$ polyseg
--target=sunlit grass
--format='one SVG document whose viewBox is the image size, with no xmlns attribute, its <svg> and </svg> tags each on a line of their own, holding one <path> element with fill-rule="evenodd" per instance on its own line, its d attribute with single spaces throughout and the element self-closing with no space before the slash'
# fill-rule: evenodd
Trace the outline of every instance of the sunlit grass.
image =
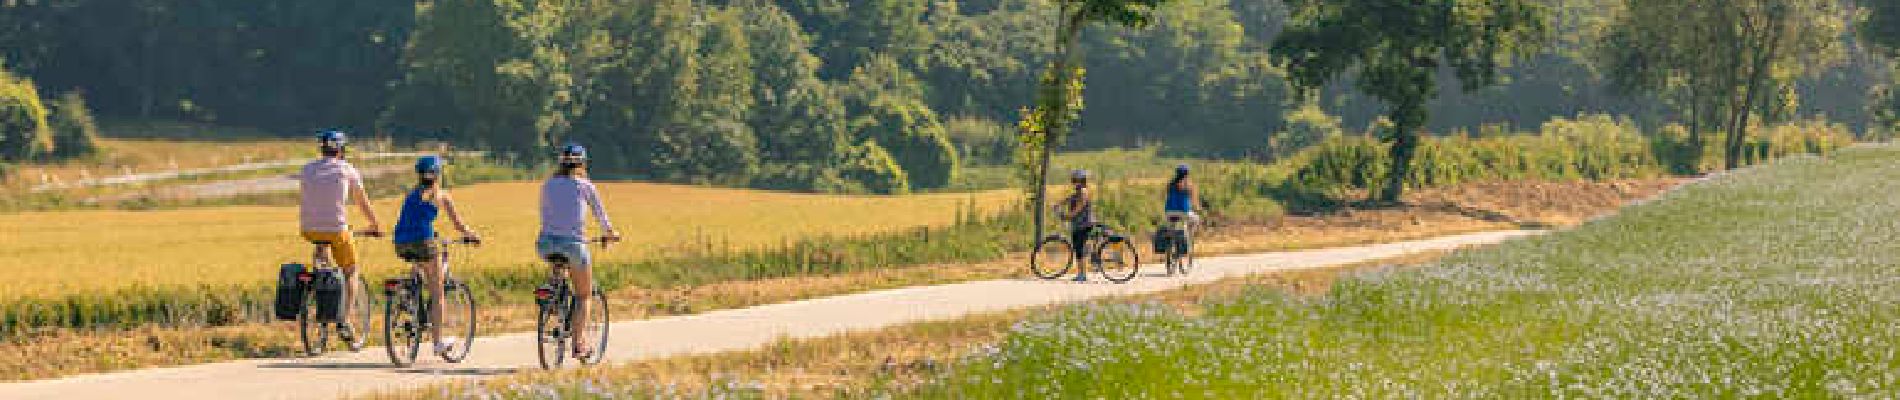
<svg viewBox="0 0 1900 400">
<path fill-rule="evenodd" d="M 1631 398 L 1765 397 L 1769 398 L 1892 397 L 1899 393 L 1900 291 L 1893 266 L 1900 263 L 1900 203 L 1889 194 L 1900 188 L 1900 148 L 1875 147 L 1846 150 L 1829 159 L 1806 157 L 1730 174 L 1567 232 L 1455 255 L 1431 267 L 1380 272 L 1338 282 L 1327 296 L 1308 298 L 1267 291 L 1207 303 L 1193 316 L 1164 307 L 1128 305 L 1079 307 L 1015 326 L 994 355 L 966 363 L 936 383 L 903 395 L 930 398 L 1507 398 L 1548 397 Z"/>
</svg>

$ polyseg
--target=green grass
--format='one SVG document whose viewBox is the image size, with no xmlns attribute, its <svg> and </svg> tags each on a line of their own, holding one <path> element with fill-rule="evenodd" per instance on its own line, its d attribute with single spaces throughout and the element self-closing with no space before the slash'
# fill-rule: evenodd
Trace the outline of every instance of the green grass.
<svg viewBox="0 0 1900 400">
<path fill-rule="evenodd" d="M 993 353 L 967 361 L 936 383 L 901 395 L 928 398 L 1518 398 L 1541 397 L 1642 398 L 1764 397 L 1769 398 L 1884 397 L 1900 396 L 1900 286 L 1895 285 L 1900 254 L 1900 202 L 1889 194 L 1900 190 L 1900 148 L 1881 146 L 1846 150 L 1829 159 L 1802 157 L 1723 176 L 1571 231 L 1456 254 L 1434 266 L 1383 271 L 1340 281 L 1327 296 L 1301 298 L 1264 290 L 1205 303 L 1203 314 L 1188 316 L 1160 306 L 1085 306 L 1019 325 Z"/>
</svg>

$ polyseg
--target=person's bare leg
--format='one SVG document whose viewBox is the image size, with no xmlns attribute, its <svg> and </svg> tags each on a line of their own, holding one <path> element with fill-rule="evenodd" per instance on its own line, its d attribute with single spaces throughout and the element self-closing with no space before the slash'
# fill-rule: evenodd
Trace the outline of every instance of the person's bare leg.
<svg viewBox="0 0 1900 400">
<path fill-rule="evenodd" d="M 442 343 L 441 327 L 443 322 L 442 317 L 445 304 L 445 291 L 443 285 L 443 279 L 446 263 L 439 258 L 435 262 L 425 263 L 416 263 L 416 267 L 423 271 L 425 283 L 429 289 L 431 294 L 430 312 L 427 318 L 430 322 L 430 333 L 433 343 Z"/>
<path fill-rule="evenodd" d="M 585 266 L 570 270 L 576 302 L 573 319 L 575 325 L 573 329 L 574 345 L 576 349 L 587 349 L 587 331 L 588 315 L 593 293 L 593 285 L 590 266 Z"/>
</svg>

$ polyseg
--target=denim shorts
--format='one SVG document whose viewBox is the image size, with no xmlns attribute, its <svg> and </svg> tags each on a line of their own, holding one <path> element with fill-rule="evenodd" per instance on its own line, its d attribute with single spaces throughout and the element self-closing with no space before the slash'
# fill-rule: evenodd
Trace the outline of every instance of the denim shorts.
<svg viewBox="0 0 1900 400">
<path fill-rule="evenodd" d="M 541 235 L 536 242 L 536 252 L 544 259 L 554 255 L 565 257 L 569 262 L 569 267 L 579 270 L 589 268 L 591 264 L 591 256 L 587 248 L 586 242 L 580 238 L 561 235 Z"/>
</svg>

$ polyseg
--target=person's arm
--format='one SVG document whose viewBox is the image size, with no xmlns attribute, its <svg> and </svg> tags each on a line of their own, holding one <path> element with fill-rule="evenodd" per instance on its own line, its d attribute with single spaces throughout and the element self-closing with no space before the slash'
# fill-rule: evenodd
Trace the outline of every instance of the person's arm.
<svg viewBox="0 0 1900 400">
<path fill-rule="evenodd" d="M 596 187 L 590 182 L 581 186 L 583 199 L 589 207 L 601 229 L 604 232 L 603 237 L 609 241 L 616 241 L 621 237 L 612 224 L 604 208 L 601 203 Z"/>
<path fill-rule="evenodd" d="M 1081 211 L 1086 208 L 1092 206 L 1092 189 L 1082 189 L 1077 192 L 1075 196 L 1075 201 L 1071 211 L 1071 220 L 1081 217 Z"/>
<path fill-rule="evenodd" d="M 369 228 L 366 232 L 378 235 L 382 232 L 380 222 L 373 209 L 371 200 L 367 193 L 361 178 L 359 174 L 351 167 L 347 179 L 352 199 L 359 207 L 366 217 L 369 223 Z"/>
<path fill-rule="evenodd" d="M 454 226 L 465 238 L 472 239 L 478 239 L 478 235 L 473 232 L 465 223 L 461 217 L 452 199 L 446 189 L 437 189 L 436 198 L 441 207 L 445 210 Z"/>
</svg>

